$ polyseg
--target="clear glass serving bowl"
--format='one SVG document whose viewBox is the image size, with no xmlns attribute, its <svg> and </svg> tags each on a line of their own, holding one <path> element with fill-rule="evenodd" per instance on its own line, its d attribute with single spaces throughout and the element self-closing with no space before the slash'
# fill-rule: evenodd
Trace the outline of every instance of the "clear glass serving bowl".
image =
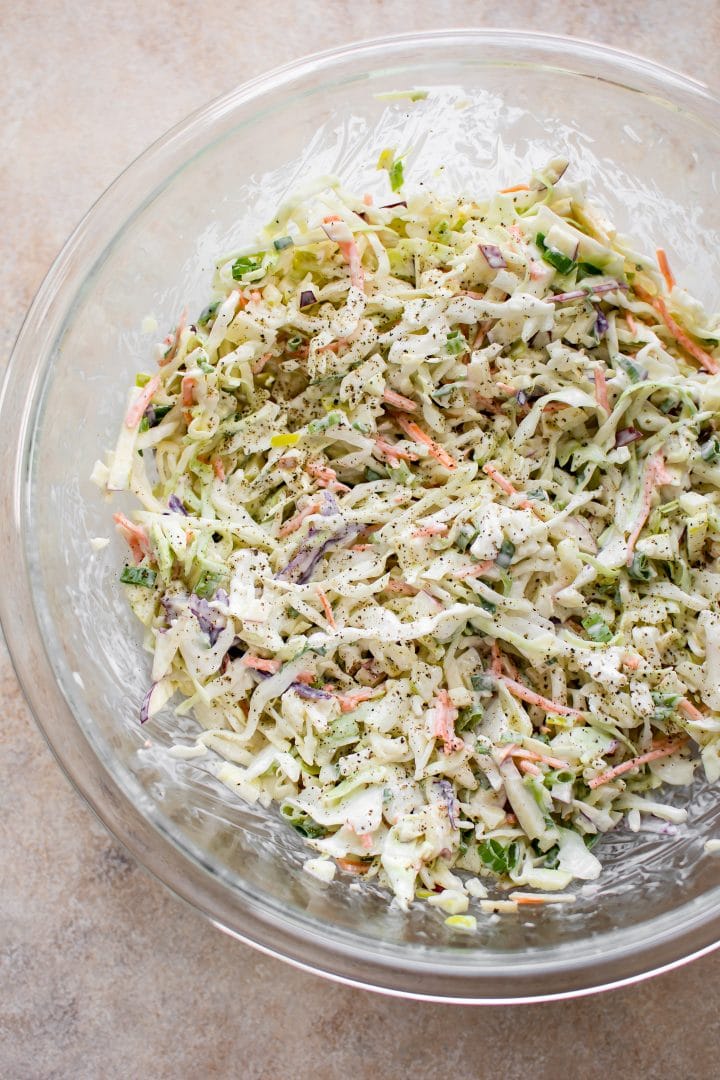
<svg viewBox="0 0 720 1080">
<path fill-rule="evenodd" d="M 577 903 L 517 917 L 480 917 L 477 936 L 454 936 L 425 904 L 404 916 L 377 887 L 352 887 L 343 875 L 326 888 L 302 872 L 303 842 L 272 813 L 236 802 L 199 761 L 178 763 L 166 754 L 175 727 L 192 736 L 193 722 L 165 712 L 141 729 L 137 713 L 149 674 L 149 659 L 116 579 L 124 556 L 113 532 L 110 506 L 88 480 L 93 463 L 115 440 L 128 384 L 149 362 L 155 334 L 143 330 L 145 316 L 155 317 L 164 335 L 186 304 L 196 314 L 205 303 L 214 255 L 247 240 L 287 194 L 320 174 L 338 174 L 349 188 L 388 193 L 374 165 L 383 146 L 407 150 L 407 184 L 480 191 L 517 182 L 549 157 L 564 153 L 572 162 L 572 175 L 586 177 L 620 227 L 668 249 L 677 277 L 714 309 L 720 308 L 720 200 L 718 196 L 719 102 L 704 86 L 636 57 L 577 41 L 516 32 L 464 30 L 384 39 L 310 57 L 256 79 L 203 109 L 155 144 L 114 183 L 73 234 L 41 288 L 20 334 L 3 392 L 0 416 L 4 464 L 0 493 L 0 547 L 5 554 L 1 609 L 5 633 L 28 700 L 62 767 L 108 827 L 149 870 L 223 929 L 269 953 L 346 982 L 404 995 L 467 1002 L 519 1001 L 585 993 L 660 971 L 713 948 L 720 938 L 720 860 L 703 854 L 703 843 L 720 825 L 718 801 L 702 782 L 671 797 L 691 804 L 690 824 L 673 835 L 617 833 L 598 849 L 606 869 L 596 888 L 580 888 Z M 431 89 L 427 100 L 386 100 L 377 95 L 411 86 Z M 94 555 L 87 540 L 111 535 L 111 546 Z"/>
</svg>

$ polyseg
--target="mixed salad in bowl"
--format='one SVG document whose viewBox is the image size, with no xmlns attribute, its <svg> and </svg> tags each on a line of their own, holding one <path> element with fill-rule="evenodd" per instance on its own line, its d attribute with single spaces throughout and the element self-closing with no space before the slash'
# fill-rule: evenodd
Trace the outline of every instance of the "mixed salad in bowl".
<svg viewBox="0 0 720 1080">
<path fill-rule="evenodd" d="M 114 518 L 131 554 L 121 576 L 154 658 L 142 723 L 179 694 L 178 712 L 198 719 L 198 741 L 174 746 L 173 755 L 206 758 L 233 796 L 279 807 L 279 827 L 293 826 L 308 844 L 308 871 L 324 881 L 338 873 L 381 880 L 404 908 L 418 898 L 438 907 L 452 927 L 473 931 L 472 903 L 489 912 L 572 899 L 573 882 L 595 879 L 602 869 L 593 845 L 619 823 L 683 822 L 686 811 L 663 801 L 664 785 L 688 785 L 699 766 L 712 782 L 720 777 L 720 347 L 720 322 L 676 283 L 663 251 L 652 258 L 616 232 L 559 159 L 510 189 L 448 200 L 419 189 L 405 195 L 402 161 L 389 150 L 380 158 L 393 190 L 384 206 L 322 177 L 313 192 L 282 206 L 256 246 L 218 259 L 209 306 L 179 324 L 157 348 L 157 369 L 137 377 L 114 453 L 95 467 L 94 478 L 107 492 L 132 492 L 139 509 Z"/>
</svg>

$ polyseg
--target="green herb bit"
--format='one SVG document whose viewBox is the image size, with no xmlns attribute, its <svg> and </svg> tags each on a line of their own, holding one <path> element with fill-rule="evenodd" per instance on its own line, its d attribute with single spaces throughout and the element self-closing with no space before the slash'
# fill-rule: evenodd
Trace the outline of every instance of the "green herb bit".
<svg viewBox="0 0 720 1080">
<path fill-rule="evenodd" d="M 150 382 L 151 378 L 149 374 L 141 372 L 141 373 L 136 374 L 135 381 L 135 386 L 141 388 L 145 386 Z"/>
<path fill-rule="evenodd" d="M 120 575 L 120 581 L 125 584 L 140 586 L 146 588 L 153 588 L 156 582 L 157 572 L 149 567 L 141 566 L 132 566 L 126 565 Z"/>
<path fill-rule="evenodd" d="M 520 847 L 515 841 L 506 846 L 493 838 L 479 843 L 478 848 L 478 853 L 483 863 L 498 874 L 507 874 L 516 868 L 520 857 Z"/>
<path fill-rule="evenodd" d="M 274 240 L 273 243 L 275 250 L 280 251 L 284 250 L 294 245 L 293 237 L 289 236 L 284 236 Z"/>
<path fill-rule="evenodd" d="M 198 318 L 197 322 L 199 326 L 205 327 L 216 312 L 220 304 L 220 301 L 215 301 L 205 307 Z"/>
</svg>

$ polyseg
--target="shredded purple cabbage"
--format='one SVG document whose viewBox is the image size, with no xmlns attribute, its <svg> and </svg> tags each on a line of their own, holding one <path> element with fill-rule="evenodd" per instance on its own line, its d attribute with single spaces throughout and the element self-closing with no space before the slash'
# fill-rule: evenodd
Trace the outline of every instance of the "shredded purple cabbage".
<svg viewBox="0 0 720 1080">
<path fill-rule="evenodd" d="M 501 269 L 506 268 L 507 264 L 502 252 L 498 246 L 490 244 L 480 244 L 479 247 L 490 268 L 495 269 Z"/>
<path fill-rule="evenodd" d="M 627 290 L 628 286 L 613 280 L 606 282 L 601 282 L 595 285 L 586 286 L 581 289 L 577 289 L 567 292 L 553 295 L 546 299 L 550 302 L 564 302 L 582 298 L 591 294 L 598 295 L 617 290 Z"/>
<path fill-rule="evenodd" d="M 303 290 L 300 295 L 299 306 L 301 309 L 317 302 L 317 298 L 312 290 Z"/>
<path fill-rule="evenodd" d="M 287 566 L 278 572 L 274 577 L 300 584 L 305 584 L 309 581 L 318 562 L 328 549 L 334 546 L 338 546 L 350 539 L 354 538 L 365 527 L 360 524 L 354 524 L 345 527 L 330 537 L 315 549 L 310 542 L 319 534 L 315 528 L 311 527 L 306 538 L 297 553 Z"/>
<path fill-rule="evenodd" d="M 616 434 L 615 443 L 615 448 L 626 446 L 643 438 L 643 433 L 632 427 L 628 427 L 618 431 Z"/>
<path fill-rule="evenodd" d="M 321 516 L 331 516 L 340 513 L 340 507 L 334 495 L 326 489 L 324 492 L 324 500 L 321 512 Z"/>
<path fill-rule="evenodd" d="M 327 691 L 317 688 L 308 685 L 300 682 L 294 682 L 289 685 L 299 696 L 311 700 L 329 699 L 333 696 Z"/>
<path fill-rule="evenodd" d="M 388 209 L 400 207 L 407 208 L 407 202 L 403 200 L 390 204 L 386 204 L 380 207 L 380 209 Z"/>
<path fill-rule="evenodd" d="M 444 779 L 436 781 L 437 786 L 441 791 L 448 810 L 449 821 L 453 829 L 457 828 L 455 816 L 455 799 L 453 789 L 451 783 L 447 780 Z"/>
<path fill-rule="evenodd" d="M 184 516 L 188 516 L 188 512 L 183 503 L 174 493 L 168 498 L 168 508 L 172 511 L 180 514 Z"/>
<path fill-rule="evenodd" d="M 211 647 L 214 647 L 221 632 L 224 627 L 224 620 L 218 622 L 215 617 L 215 613 L 206 599 L 197 597 L 195 594 L 191 594 L 188 605 L 190 610 L 197 620 L 201 630 L 208 635 Z"/>
<path fill-rule="evenodd" d="M 153 682 L 149 689 L 144 696 L 139 713 L 140 724 L 144 724 L 149 718 L 149 711 L 153 692 L 157 684 Z"/>
<path fill-rule="evenodd" d="M 609 327 L 609 321 L 602 310 L 598 310 L 597 313 L 595 325 L 595 333 L 597 338 L 600 339 L 605 335 Z"/>
</svg>

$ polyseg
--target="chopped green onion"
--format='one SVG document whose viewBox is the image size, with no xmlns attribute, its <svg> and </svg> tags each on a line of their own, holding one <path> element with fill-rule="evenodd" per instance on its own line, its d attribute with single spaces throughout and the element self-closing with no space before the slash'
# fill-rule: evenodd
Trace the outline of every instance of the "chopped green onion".
<svg viewBox="0 0 720 1080">
<path fill-rule="evenodd" d="M 652 717 L 652 722 L 665 721 L 674 716 L 677 710 L 677 707 L 682 695 L 665 693 L 657 691 L 651 691 L 651 697 L 656 707 Z"/>
<path fill-rule="evenodd" d="M 501 568 L 505 569 L 511 565 L 516 549 L 515 544 L 505 538 L 501 544 L 498 555 L 495 561 Z"/>
<path fill-rule="evenodd" d="M 389 170 L 389 175 L 391 190 L 395 192 L 399 190 L 403 186 L 404 180 L 404 170 L 402 158 L 397 158 L 392 164 Z"/>
<path fill-rule="evenodd" d="M 720 458 L 720 442 L 717 438 L 713 436 L 704 443 L 700 448 L 702 459 L 708 463 L 715 464 Z"/>
<path fill-rule="evenodd" d="M 241 256 L 233 263 L 231 272 L 233 279 L 237 281 L 241 280 L 248 274 L 257 271 L 262 265 L 264 254 L 260 253 L 254 256 Z"/>
<path fill-rule="evenodd" d="M 215 301 L 204 308 L 197 320 L 199 326 L 205 327 L 220 305 L 220 301 Z"/>
<path fill-rule="evenodd" d="M 580 262 L 577 264 L 578 276 L 589 276 L 600 275 L 604 273 L 604 270 L 590 263 L 584 262 Z"/>
<path fill-rule="evenodd" d="M 574 260 L 556 248 L 546 245 L 545 234 L 539 233 L 536 236 L 536 243 L 541 253 L 543 260 L 564 275 L 568 274 L 576 265 Z"/>
<path fill-rule="evenodd" d="M 135 379 L 135 385 L 140 388 L 144 387 L 151 380 L 151 376 L 146 373 L 137 373 Z"/>
<path fill-rule="evenodd" d="M 635 553 L 628 569 L 628 575 L 633 580 L 647 582 L 652 578 L 653 572 L 649 564 L 647 557 L 643 554 Z"/>
<path fill-rule="evenodd" d="M 490 675 L 481 673 L 471 675 L 470 680 L 472 688 L 477 692 L 484 693 L 490 693 L 494 691 L 495 687 L 495 679 Z"/>
<path fill-rule="evenodd" d="M 366 467 L 365 472 L 365 482 L 372 482 L 385 479 L 387 478 L 382 474 L 369 467 Z"/>
<path fill-rule="evenodd" d="M 451 355 L 458 355 L 467 351 L 468 347 L 465 337 L 457 329 L 448 334 L 446 341 L 446 351 Z"/>
<path fill-rule="evenodd" d="M 483 709 L 476 706 L 460 709 L 455 725 L 455 731 L 458 733 L 474 728 L 484 717 L 484 713 Z"/>
<path fill-rule="evenodd" d="M 287 342 L 287 347 L 289 351 L 295 351 L 301 346 L 303 342 L 303 338 L 299 336 L 294 336 L 289 338 Z"/>
<path fill-rule="evenodd" d="M 201 576 L 194 590 L 195 594 L 199 597 L 209 599 L 214 595 L 222 580 L 222 576 L 216 573 L 209 571 L 205 571 Z"/>
<path fill-rule="evenodd" d="M 609 642 L 613 636 L 612 632 L 600 615 L 596 613 L 592 613 L 582 620 L 582 626 L 587 632 L 592 641 L 596 642 L 605 643 Z"/>
<path fill-rule="evenodd" d="M 149 588 L 154 588 L 157 576 L 157 572 L 149 567 L 141 566 L 132 566 L 126 565 L 120 575 L 120 581 L 123 583 Z"/>
<path fill-rule="evenodd" d="M 618 353 L 615 357 L 617 364 L 626 372 L 633 383 L 641 382 L 644 378 L 644 373 L 642 369 L 630 359 Z"/>
</svg>

